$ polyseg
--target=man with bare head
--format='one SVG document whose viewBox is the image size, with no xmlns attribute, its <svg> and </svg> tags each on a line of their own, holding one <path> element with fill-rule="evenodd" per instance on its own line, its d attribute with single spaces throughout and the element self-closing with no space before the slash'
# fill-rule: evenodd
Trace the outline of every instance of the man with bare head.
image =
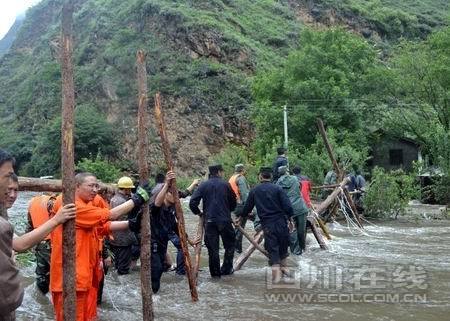
<svg viewBox="0 0 450 321">
<path fill-rule="evenodd" d="M 95 200 L 99 189 L 99 184 L 95 175 L 86 172 L 75 175 L 76 188 L 75 193 L 76 217 L 75 221 L 76 233 L 76 290 L 77 320 L 88 320 L 95 319 L 98 286 L 100 281 L 97 268 L 100 264 L 99 247 L 99 236 L 108 235 L 113 231 L 125 230 L 140 231 L 140 215 L 126 221 L 119 221 L 111 222 L 134 209 L 139 209 L 149 198 L 149 188 L 138 187 L 136 193 L 126 202 L 112 209 L 99 206 Z M 52 232 L 51 241 L 52 251 L 51 255 L 50 286 L 57 321 L 63 320 L 63 301 L 62 290 L 63 286 L 62 255 L 62 226 Z M 62 198 L 58 197 L 54 204 L 54 212 L 62 206 Z"/>
<path fill-rule="evenodd" d="M 5 321 L 15 320 L 15 315 L 14 311 L 19 307 L 22 302 L 24 292 L 20 282 L 19 272 L 14 263 L 12 257 L 12 250 L 13 228 L 11 224 L 7 221 L 6 208 L 7 191 L 11 175 L 14 173 L 13 167 L 14 161 L 13 157 L 5 151 L 0 148 L 0 320 Z"/>
<path fill-rule="evenodd" d="M 19 184 L 18 183 L 18 178 L 17 176 L 14 172 L 10 177 L 8 186 L 5 204 L 5 208 L 7 209 L 11 208 L 17 199 L 18 195 Z"/>
</svg>

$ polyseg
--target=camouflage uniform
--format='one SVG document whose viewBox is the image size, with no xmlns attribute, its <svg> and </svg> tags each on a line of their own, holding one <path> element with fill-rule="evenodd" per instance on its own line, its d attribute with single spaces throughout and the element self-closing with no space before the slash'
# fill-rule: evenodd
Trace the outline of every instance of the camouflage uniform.
<svg viewBox="0 0 450 321">
<path fill-rule="evenodd" d="M 50 273 L 50 267 L 51 245 L 50 240 L 46 240 L 41 242 L 37 245 L 35 249 L 36 263 L 36 267 L 35 271 L 36 275 L 36 284 L 40 291 L 45 294 L 49 291 Z"/>
</svg>

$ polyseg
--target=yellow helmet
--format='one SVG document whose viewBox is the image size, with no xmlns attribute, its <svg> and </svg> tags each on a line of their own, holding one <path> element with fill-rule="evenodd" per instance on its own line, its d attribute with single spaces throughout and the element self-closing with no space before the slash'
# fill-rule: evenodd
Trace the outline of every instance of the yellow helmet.
<svg viewBox="0 0 450 321">
<path fill-rule="evenodd" d="M 134 188 L 134 185 L 132 179 L 130 177 L 124 176 L 125 177 L 121 177 L 118 181 L 118 185 L 117 183 L 118 188 L 126 189 L 130 189 Z"/>
</svg>

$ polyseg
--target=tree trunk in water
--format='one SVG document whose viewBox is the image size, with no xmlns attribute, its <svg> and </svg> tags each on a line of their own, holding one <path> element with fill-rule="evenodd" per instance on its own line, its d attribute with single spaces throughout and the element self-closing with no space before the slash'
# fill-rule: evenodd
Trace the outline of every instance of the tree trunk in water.
<svg viewBox="0 0 450 321">
<path fill-rule="evenodd" d="M 193 272 L 187 241 L 187 237 L 185 229 L 185 225 L 184 216 L 180 201 L 175 179 L 171 184 L 170 191 L 174 199 L 179 233 L 181 246 L 183 251 L 185 267 L 191 293 L 191 297 L 194 302 L 198 300 L 198 294 L 197 292 L 195 276 Z M 161 139 L 162 149 L 164 155 L 167 168 L 172 171 L 174 170 L 174 166 L 166 131 L 166 127 L 163 112 L 161 108 L 160 95 L 158 92 L 155 97 L 155 116 L 158 123 L 159 133 Z"/>
<path fill-rule="evenodd" d="M 145 58 L 145 54 L 141 49 L 137 53 L 137 68 L 138 90 L 138 149 L 139 153 L 138 158 L 140 184 L 148 183 L 149 175 L 148 152 L 149 114 L 147 108 L 148 101 L 147 92 L 147 75 Z M 144 321 L 149 321 L 154 319 L 151 280 L 151 223 L 148 203 L 145 203 L 142 208 L 141 241 L 141 251 L 140 255 L 141 265 L 141 289 L 143 318 Z"/>
<path fill-rule="evenodd" d="M 308 217 L 307 219 L 308 225 L 313 233 L 314 236 L 319 244 L 321 249 L 325 250 L 329 249 L 328 248 L 321 234 L 315 225 L 315 219 L 313 218 Z"/>
<path fill-rule="evenodd" d="M 243 265 L 248 259 L 251 255 L 256 249 L 255 245 L 252 242 L 249 247 L 238 257 L 234 263 L 234 271 L 236 271 L 240 270 Z M 260 244 L 264 238 L 263 231 L 259 231 L 254 237 L 254 241 Z"/>
<path fill-rule="evenodd" d="M 63 204 L 74 203 L 75 199 L 74 160 L 74 117 L 75 101 L 72 56 L 73 47 L 72 32 L 72 24 L 73 6 L 72 1 L 68 0 L 63 3 L 62 14 L 61 58 L 62 86 L 62 121 L 61 132 L 62 140 L 61 144 L 62 162 L 62 182 Z M 75 268 L 76 246 L 75 219 L 73 219 L 66 222 L 63 226 L 63 247 L 62 251 L 63 257 L 63 311 L 64 321 L 75 321 L 76 317 L 76 266 Z"/>
</svg>

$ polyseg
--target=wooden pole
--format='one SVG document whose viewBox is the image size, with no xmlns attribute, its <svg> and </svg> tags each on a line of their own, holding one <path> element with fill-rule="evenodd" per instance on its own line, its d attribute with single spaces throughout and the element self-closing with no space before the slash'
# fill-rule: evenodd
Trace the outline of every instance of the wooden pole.
<svg viewBox="0 0 450 321">
<path fill-rule="evenodd" d="M 356 222 L 360 228 L 363 228 L 361 220 L 359 214 L 351 196 L 347 189 L 343 188 L 344 195 L 347 200 L 348 204 L 349 203 L 353 218 L 354 217 L 356 221 Z"/>
<path fill-rule="evenodd" d="M 324 126 L 322 121 L 319 117 L 319 119 L 317 119 L 317 125 L 320 133 L 322 137 L 327 151 L 331 161 L 332 161 L 333 167 L 335 172 L 337 176 L 338 181 L 342 180 L 344 175 L 337 162 L 334 156 L 334 154 L 331 146 L 328 140 Z"/>
<path fill-rule="evenodd" d="M 328 185 L 314 186 L 313 185 L 312 189 L 332 189 L 339 186 L 339 184 L 332 184 Z"/>
<path fill-rule="evenodd" d="M 62 193 L 63 205 L 75 202 L 74 155 L 74 118 L 75 100 L 72 59 L 73 43 L 72 35 L 73 11 L 73 5 L 72 1 L 68 0 L 63 3 L 62 14 L 61 57 L 62 89 L 62 114 L 61 137 L 62 135 L 61 147 Z M 75 219 L 66 221 L 63 226 L 63 247 L 62 251 L 63 257 L 63 315 L 64 321 L 75 321 L 76 317 L 76 269 L 75 265 L 76 245 Z"/>
<path fill-rule="evenodd" d="M 326 226 L 323 221 L 322 221 L 320 217 L 315 217 L 315 219 L 319 225 L 323 232 L 323 233 L 328 240 L 330 240 L 332 239 Z"/>
<path fill-rule="evenodd" d="M 324 143 L 329 155 L 331 161 L 332 161 L 334 169 L 338 178 L 338 181 L 343 179 L 344 175 L 344 174 L 343 170 L 341 170 L 334 156 L 331 145 L 330 144 L 327 137 L 322 120 L 319 118 L 318 120 L 317 118 L 317 123 L 319 130 L 320 133 L 323 139 Z M 360 219 L 360 217 L 352 198 L 350 196 L 345 188 L 342 188 L 349 204 L 353 212 L 352 214 L 355 218 L 359 227 L 362 228 L 362 223 Z"/>
<path fill-rule="evenodd" d="M 145 54 L 141 49 L 137 53 L 137 68 L 138 90 L 138 149 L 139 153 L 138 158 L 140 183 L 144 184 L 148 183 L 149 176 L 148 151 L 149 117 L 147 107 L 148 102 L 147 93 L 147 75 L 145 58 Z M 151 234 L 149 208 L 146 203 L 142 208 L 143 214 L 141 228 L 141 250 L 140 254 L 141 266 L 140 274 L 141 278 L 141 290 L 142 302 L 143 320 L 146 321 L 154 320 L 153 305 L 151 283 Z"/>
<path fill-rule="evenodd" d="M 268 258 L 269 254 L 265 249 L 261 247 L 261 245 L 257 242 L 250 236 L 248 232 L 247 232 L 242 228 L 240 224 L 233 223 L 235 228 L 237 228 L 250 242 L 250 243 L 254 245 L 256 249 L 257 249 L 266 256 L 267 256 Z"/>
<path fill-rule="evenodd" d="M 321 203 L 319 204 L 315 210 L 315 212 L 319 215 L 320 215 L 325 212 L 326 209 L 331 205 L 341 192 L 343 188 L 347 183 L 348 182 L 348 178 L 346 178 L 340 183 L 339 187 L 335 188 L 331 194 Z"/>
<path fill-rule="evenodd" d="M 234 271 L 239 271 L 251 255 L 256 249 L 255 244 L 254 246 L 253 241 L 248 248 L 238 257 L 234 263 L 233 267 Z M 264 238 L 263 231 L 259 231 L 254 237 L 254 241 L 260 244 Z"/>
<path fill-rule="evenodd" d="M 308 217 L 307 219 L 308 225 L 313 233 L 314 236 L 319 244 L 321 249 L 325 250 L 329 249 L 328 248 L 322 236 L 315 225 L 315 221 L 314 218 Z"/>
<path fill-rule="evenodd" d="M 196 282 L 197 285 L 198 281 L 198 273 L 200 265 L 201 254 L 202 246 L 204 235 L 204 216 L 200 216 L 202 217 L 199 217 L 199 221 L 197 231 L 197 237 L 201 238 L 200 239 L 200 241 L 195 247 L 195 260 L 193 268 L 193 272 Z"/>
<path fill-rule="evenodd" d="M 191 293 L 191 297 L 194 302 L 198 300 L 198 295 L 196 285 L 195 275 L 193 273 L 185 228 L 184 216 L 180 201 L 175 178 L 170 187 L 170 191 L 174 198 L 177 220 L 178 229 L 179 233 L 181 246 L 183 251 L 185 267 Z M 161 139 L 162 149 L 168 170 L 174 170 L 174 166 L 166 131 L 166 126 L 160 100 L 160 95 L 158 92 L 155 97 L 155 116 L 158 123 L 159 132 Z"/>
</svg>

